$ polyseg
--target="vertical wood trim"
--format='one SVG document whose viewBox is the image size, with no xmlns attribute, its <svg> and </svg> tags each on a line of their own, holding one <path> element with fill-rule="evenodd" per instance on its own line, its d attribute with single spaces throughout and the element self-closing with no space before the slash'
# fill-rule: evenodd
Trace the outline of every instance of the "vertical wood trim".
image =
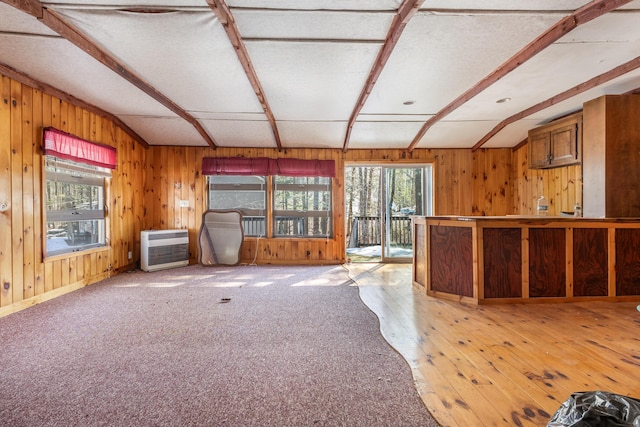
<svg viewBox="0 0 640 427">
<path fill-rule="evenodd" d="M 566 231 L 565 243 L 566 249 L 566 297 L 571 299 L 574 295 L 574 280 L 573 239 L 573 228 L 567 228 Z"/>
<path fill-rule="evenodd" d="M 11 80 L 0 75 L 0 193 L 0 235 L 4 236 L 0 241 L 0 308 L 9 305 L 13 302 L 12 295 L 12 271 L 13 261 L 12 238 L 7 238 L 12 235 L 12 187 L 11 146 L 10 142 L 12 133 L 11 126 Z"/>
<path fill-rule="evenodd" d="M 523 227 L 522 230 L 522 298 L 529 298 L 529 271 L 529 227 Z"/>
<path fill-rule="evenodd" d="M 484 300 L 484 279 L 485 275 L 484 254 L 484 228 L 477 225 L 477 224 L 472 227 L 472 231 L 474 260 L 473 280 L 474 284 L 474 300 L 479 301 Z"/>
<path fill-rule="evenodd" d="M 46 243 L 46 235 L 43 222 L 45 217 L 44 207 L 42 201 L 43 190 L 46 188 L 44 184 L 44 158 L 41 153 L 42 139 L 44 96 L 40 91 L 34 90 L 33 95 L 33 113 L 32 124 L 33 146 L 32 153 L 33 175 L 33 183 L 34 187 L 33 191 L 34 213 L 33 231 L 34 237 L 34 276 L 35 286 L 34 295 L 40 295 L 44 293 L 44 255 L 43 251 Z"/>
<path fill-rule="evenodd" d="M 22 207 L 23 203 L 22 197 L 23 191 L 23 174 L 22 170 L 23 164 L 22 123 L 22 87 L 20 83 L 12 80 L 11 85 L 11 174 L 12 178 L 11 189 L 12 202 L 11 200 L 12 219 L 11 236 L 13 257 L 12 276 L 10 295 L 13 302 L 21 301 L 23 299 L 24 279 L 24 241 Z"/>
<path fill-rule="evenodd" d="M 608 231 L 608 295 L 616 297 L 617 293 L 617 288 L 616 284 L 617 280 L 616 275 L 616 228 L 609 228 Z"/>
<path fill-rule="evenodd" d="M 22 217 L 23 225 L 22 229 L 23 237 L 23 300 L 35 296 L 35 256 L 34 213 L 34 180 L 33 157 L 34 147 L 32 123 L 33 117 L 33 92 L 31 88 L 23 86 L 21 95 L 22 111 L 22 180 L 23 184 L 22 195 Z"/>
</svg>

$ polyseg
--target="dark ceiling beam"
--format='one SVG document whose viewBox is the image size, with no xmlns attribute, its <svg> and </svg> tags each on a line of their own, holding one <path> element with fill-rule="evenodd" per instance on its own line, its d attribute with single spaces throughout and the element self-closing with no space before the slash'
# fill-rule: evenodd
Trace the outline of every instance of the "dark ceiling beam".
<svg viewBox="0 0 640 427">
<path fill-rule="evenodd" d="M 0 73 L 16 81 L 36 89 L 44 93 L 55 97 L 63 101 L 84 109 L 89 112 L 113 121 L 116 125 L 120 127 L 136 141 L 144 147 L 149 149 L 149 144 L 134 131 L 127 126 L 122 120 L 112 114 L 105 111 L 94 105 L 90 104 L 71 95 L 54 87 L 35 79 L 30 76 L 15 69 L 6 64 L 0 63 Z"/>
<path fill-rule="evenodd" d="M 272 130 L 278 149 L 282 149 L 282 144 L 274 115 L 269 105 L 265 94 L 249 55 L 231 12 L 229 8 L 224 0 L 207 0 L 207 2 L 214 13 L 221 23 L 231 43 L 256 95 L 271 126 Z"/>
<path fill-rule="evenodd" d="M 408 151 L 413 151 L 422 138 L 431 127 L 455 110 L 527 61 L 565 35 L 577 27 L 632 1 L 630 0 L 594 0 L 559 21 L 522 49 L 491 73 L 439 111 L 425 123 L 414 138 L 409 146 Z"/>
<path fill-rule="evenodd" d="M 558 103 L 571 98 L 630 72 L 640 67 L 640 56 L 636 58 L 569 89 L 507 118 L 501 122 L 488 133 L 477 143 L 472 148 L 472 152 L 478 149 L 508 125 L 552 106 Z"/>
<path fill-rule="evenodd" d="M 42 15 L 41 21 L 50 28 L 97 60 L 104 65 L 112 70 L 148 95 L 195 127 L 196 129 L 210 147 L 216 149 L 216 144 L 213 138 L 209 135 L 196 118 L 184 110 L 172 101 L 119 62 L 107 52 L 98 46 L 81 32 L 69 24 L 58 15 L 50 10 L 45 8 Z"/>
<path fill-rule="evenodd" d="M 424 0 L 403 0 L 395 15 L 388 32 L 384 44 L 380 50 L 349 119 L 343 146 L 343 152 L 347 151 L 353 126 L 360 112 L 364 106 L 376 82 L 394 49 L 406 25 L 415 14 L 424 2 Z"/>
</svg>

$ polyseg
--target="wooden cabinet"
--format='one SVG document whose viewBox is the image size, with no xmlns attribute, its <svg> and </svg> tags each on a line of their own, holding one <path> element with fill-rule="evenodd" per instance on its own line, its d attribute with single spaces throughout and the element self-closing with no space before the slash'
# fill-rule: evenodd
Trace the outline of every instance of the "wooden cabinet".
<svg viewBox="0 0 640 427">
<path fill-rule="evenodd" d="M 635 219 L 595 219 L 564 217 L 505 216 L 501 217 L 479 216 L 463 217 L 447 216 L 413 217 L 414 240 L 413 283 L 424 288 L 429 296 L 477 304 L 582 301 L 592 299 L 616 301 L 640 301 L 640 268 L 637 255 L 640 251 L 640 223 Z"/>
<path fill-rule="evenodd" d="M 576 113 L 543 126 L 530 130 L 528 135 L 529 157 L 529 167 L 533 169 L 548 168 L 563 166 L 579 163 L 581 159 L 582 119 L 582 113 Z"/>
</svg>

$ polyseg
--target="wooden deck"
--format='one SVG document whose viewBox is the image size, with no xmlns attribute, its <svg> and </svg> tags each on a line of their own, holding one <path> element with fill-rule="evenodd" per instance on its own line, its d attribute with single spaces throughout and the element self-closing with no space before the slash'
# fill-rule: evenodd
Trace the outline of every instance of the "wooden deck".
<svg viewBox="0 0 640 427">
<path fill-rule="evenodd" d="M 403 355 L 412 368 L 417 388 L 428 409 L 442 426 L 544 426 L 559 407 L 575 391 L 601 390 L 639 398 L 640 390 L 640 313 L 636 309 L 637 303 L 621 302 L 587 302 L 556 304 L 512 304 L 485 306 L 470 305 L 428 297 L 423 288 L 412 285 L 410 265 L 386 264 L 349 264 L 350 275 L 359 285 L 361 298 L 379 317 L 383 334 L 389 343 Z"/>
</svg>

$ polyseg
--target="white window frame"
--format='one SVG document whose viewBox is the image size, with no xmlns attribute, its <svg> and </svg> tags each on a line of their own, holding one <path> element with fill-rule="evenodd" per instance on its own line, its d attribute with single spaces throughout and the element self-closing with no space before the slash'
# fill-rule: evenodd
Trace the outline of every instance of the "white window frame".
<svg viewBox="0 0 640 427">
<path fill-rule="evenodd" d="M 43 188 L 44 207 L 45 253 L 47 257 L 72 253 L 105 246 L 108 240 L 105 208 L 107 197 L 108 180 L 111 175 L 110 169 L 87 165 L 77 162 L 60 159 L 54 156 L 45 156 L 45 184 Z M 58 209 L 53 209 L 53 202 L 49 196 L 63 197 L 68 196 L 57 184 L 90 186 L 97 191 L 97 197 L 91 201 L 91 206 L 85 206 L 81 203 L 74 203 L 70 206 L 64 206 Z"/>
<path fill-rule="evenodd" d="M 332 178 L 326 177 L 295 177 L 273 176 L 272 187 L 273 209 L 272 208 L 273 237 L 331 238 L 333 234 Z M 321 193 L 320 200 L 317 200 L 318 206 L 314 206 L 309 203 L 313 193 Z M 292 203 L 282 206 L 282 201 L 279 197 L 284 192 L 288 194 Z M 321 182 L 311 182 L 316 179 Z M 322 229 L 327 230 L 321 234 Z"/>
</svg>

